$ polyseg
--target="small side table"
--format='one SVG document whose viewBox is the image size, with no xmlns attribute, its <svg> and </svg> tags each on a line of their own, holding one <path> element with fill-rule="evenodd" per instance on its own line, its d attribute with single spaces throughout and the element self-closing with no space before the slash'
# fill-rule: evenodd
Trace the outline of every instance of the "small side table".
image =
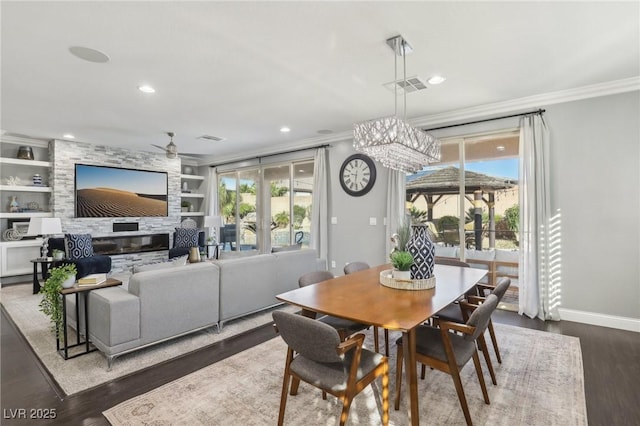
<svg viewBox="0 0 640 426">
<path fill-rule="evenodd" d="M 219 255 L 219 245 L 217 244 L 208 244 L 207 247 L 207 255 L 208 259 L 218 259 Z"/>
<path fill-rule="evenodd" d="M 33 263 L 33 294 L 39 293 L 41 286 L 37 274 L 38 264 L 42 265 L 41 266 L 41 274 L 43 282 L 47 280 L 48 276 L 48 270 L 50 266 L 53 267 L 64 262 L 64 259 L 60 260 L 54 259 L 50 257 L 43 257 L 39 258 L 31 259 L 30 262 Z"/>
<path fill-rule="evenodd" d="M 90 291 L 98 289 L 122 285 L 121 281 L 113 278 L 109 278 L 105 281 L 95 285 L 80 286 L 76 283 L 73 287 L 60 289 L 60 293 L 63 303 L 63 346 L 61 343 L 59 329 L 56 335 L 56 345 L 58 353 L 66 360 L 98 350 L 95 347 L 90 349 L 89 330 L 89 309 L 88 296 Z M 66 296 L 74 293 L 76 297 L 76 344 L 70 345 L 68 344 Z M 84 314 L 85 334 L 84 341 L 80 341 L 79 295 L 82 295 L 84 303 Z M 85 345 L 85 351 L 69 356 L 69 349 Z"/>
</svg>

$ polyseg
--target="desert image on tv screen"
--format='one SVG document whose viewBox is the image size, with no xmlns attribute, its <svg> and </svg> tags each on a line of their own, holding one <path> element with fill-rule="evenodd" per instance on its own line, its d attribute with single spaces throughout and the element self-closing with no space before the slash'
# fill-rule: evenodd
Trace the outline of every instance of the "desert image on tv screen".
<svg viewBox="0 0 640 426">
<path fill-rule="evenodd" d="M 168 212 L 167 181 L 167 173 L 76 164 L 76 217 L 122 217 L 145 216 L 167 216 Z"/>
</svg>

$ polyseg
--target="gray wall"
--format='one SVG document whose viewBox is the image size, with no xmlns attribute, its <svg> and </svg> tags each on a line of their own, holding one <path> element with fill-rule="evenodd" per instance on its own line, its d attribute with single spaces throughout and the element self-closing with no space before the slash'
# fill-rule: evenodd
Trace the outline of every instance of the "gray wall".
<svg viewBox="0 0 640 426">
<path fill-rule="evenodd" d="M 546 115 L 551 133 L 551 204 L 554 211 L 560 210 L 562 221 L 562 308 L 640 319 L 640 123 L 640 91 L 550 106 Z"/>
<path fill-rule="evenodd" d="M 593 313 L 640 319 L 640 161 L 640 91 L 548 106 L 544 116 L 550 129 L 551 149 L 551 203 L 553 212 L 561 212 L 562 240 L 562 308 Z M 364 260 L 372 264 L 378 264 L 386 261 L 383 219 L 386 213 L 387 170 L 377 163 L 378 178 L 372 191 L 362 198 L 349 197 L 340 187 L 338 175 L 342 161 L 354 152 L 349 141 L 334 144 L 330 152 L 331 215 L 338 217 L 338 225 L 330 225 L 329 261 L 336 261 L 334 273 L 341 274 L 344 263 L 355 260 Z M 439 137 L 470 134 L 518 127 L 518 119 L 514 118 L 436 131 Z M 369 226 L 369 217 L 377 217 L 378 225 Z"/>
</svg>

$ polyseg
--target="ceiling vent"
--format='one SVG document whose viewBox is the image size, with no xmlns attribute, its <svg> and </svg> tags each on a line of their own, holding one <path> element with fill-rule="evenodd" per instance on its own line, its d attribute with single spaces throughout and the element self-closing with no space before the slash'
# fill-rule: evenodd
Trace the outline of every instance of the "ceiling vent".
<svg viewBox="0 0 640 426">
<path fill-rule="evenodd" d="M 392 92 L 396 90 L 397 85 L 397 93 L 402 94 L 403 89 L 408 93 L 428 89 L 425 80 L 420 77 L 416 76 L 410 76 L 412 77 L 407 77 L 406 82 L 402 79 L 401 79 L 383 84 L 383 86 Z"/>
<path fill-rule="evenodd" d="M 215 136 L 211 135 L 204 135 L 200 136 L 196 139 L 202 139 L 210 141 L 219 142 L 225 140 L 225 138 Z"/>
</svg>

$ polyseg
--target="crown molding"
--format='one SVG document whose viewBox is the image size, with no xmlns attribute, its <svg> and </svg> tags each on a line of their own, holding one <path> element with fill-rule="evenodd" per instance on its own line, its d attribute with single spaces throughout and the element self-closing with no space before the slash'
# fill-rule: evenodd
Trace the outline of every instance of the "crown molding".
<svg viewBox="0 0 640 426">
<path fill-rule="evenodd" d="M 640 76 L 564 90 L 499 102 L 435 114 L 409 120 L 412 125 L 418 127 L 433 127 L 452 122 L 487 117 L 493 115 L 516 112 L 529 109 L 540 108 L 551 105 L 604 96 L 640 90 Z"/>
<path fill-rule="evenodd" d="M 410 124 L 416 127 L 434 127 L 454 122 L 488 117 L 499 114 L 512 113 L 535 108 L 542 108 L 550 105 L 640 90 L 640 76 L 628 78 L 537 95 L 445 112 L 409 119 Z M 255 153 L 251 158 L 274 154 L 282 151 L 311 148 L 315 145 L 344 142 L 352 139 L 353 132 L 350 130 L 325 136 L 304 139 L 285 146 L 280 146 L 276 149 L 265 150 Z M 246 160 L 247 156 L 239 155 L 224 157 L 217 157 L 214 162 L 213 157 L 209 157 L 201 159 L 201 165 L 207 165 Z"/>
</svg>

